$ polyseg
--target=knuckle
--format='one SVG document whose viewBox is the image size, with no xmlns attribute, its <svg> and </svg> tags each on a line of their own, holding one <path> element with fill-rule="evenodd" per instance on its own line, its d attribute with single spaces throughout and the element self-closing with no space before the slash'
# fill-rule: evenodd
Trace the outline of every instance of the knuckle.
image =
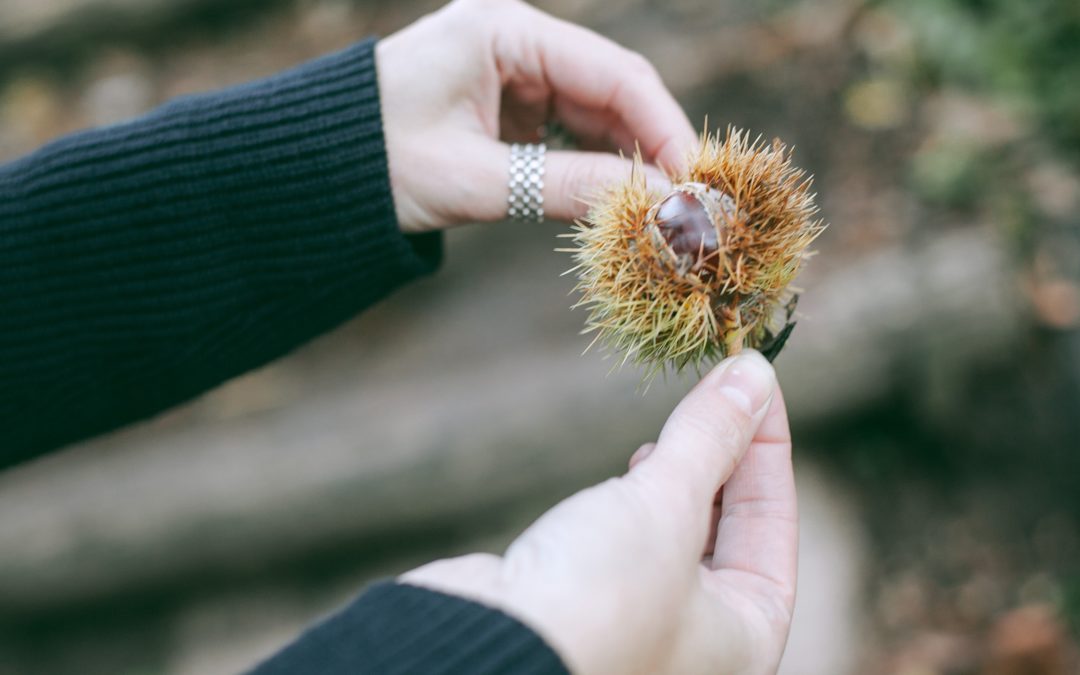
<svg viewBox="0 0 1080 675">
<path fill-rule="evenodd" d="M 582 155 L 572 159 L 558 182 L 559 196 L 566 197 L 577 194 L 594 185 L 597 179 L 597 171 L 595 165 Z"/>
<path fill-rule="evenodd" d="M 709 475 L 723 477 L 730 476 L 750 442 L 749 417 L 727 405 L 718 405 L 709 401 L 703 401 L 683 411 L 679 419 L 682 437 L 696 448 L 695 455 L 700 466 L 695 467 Z"/>
<path fill-rule="evenodd" d="M 751 416 L 738 409 L 725 397 L 718 392 L 698 400 L 692 408 L 687 411 L 686 422 L 699 433 L 706 435 L 713 444 L 736 447 L 749 442 L 749 428 L 751 424 Z"/>
<path fill-rule="evenodd" d="M 677 482 L 682 484 L 683 489 L 671 493 L 669 497 L 669 505 L 673 512 L 681 514 L 680 520 L 689 523 L 696 523 L 704 520 L 707 512 L 707 504 L 712 498 L 712 494 L 709 494 L 709 488 L 703 488 L 699 481 L 686 481 L 684 477 Z M 698 475 L 707 475 L 704 467 L 700 467 Z M 702 528 L 693 526 L 694 532 Z"/>
<path fill-rule="evenodd" d="M 474 14 L 478 14 L 484 18 L 489 17 L 492 11 L 516 6 L 520 4 L 520 0 L 455 0 L 450 6 Z M 475 21 L 475 17 L 470 17 Z"/>
<path fill-rule="evenodd" d="M 592 189 L 604 187 L 617 180 L 622 168 L 622 161 L 613 156 L 601 155 L 584 155 L 573 158 L 560 183 L 561 195 L 574 196 L 582 194 Z"/>
<path fill-rule="evenodd" d="M 655 67 L 649 59 L 639 52 L 627 49 L 628 66 L 632 73 L 639 77 L 648 77 L 652 78 L 659 77 Z"/>
<path fill-rule="evenodd" d="M 462 555 L 456 559 L 466 564 L 475 565 L 483 565 L 497 560 L 499 556 L 486 552 L 474 552 Z"/>
<path fill-rule="evenodd" d="M 758 629 L 764 639 L 774 642 L 788 633 L 793 616 L 794 600 L 794 588 L 789 589 L 779 589 L 775 592 L 764 594 L 758 605 L 761 616 L 761 620 Z"/>
<path fill-rule="evenodd" d="M 695 488 L 694 482 L 688 482 L 686 468 L 679 461 L 670 460 L 658 463 L 647 473 L 640 477 L 634 476 L 642 484 L 644 491 L 653 497 L 646 501 L 654 507 L 645 510 L 646 518 L 653 520 L 665 520 L 674 513 L 678 522 L 694 523 L 702 519 L 705 513 L 706 496 L 699 489 Z M 692 475 L 702 475 L 696 468 Z M 658 503 L 663 505 L 662 510 L 655 507 Z"/>
<path fill-rule="evenodd" d="M 572 194 L 576 186 L 580 184 L 581 177 L 584 170 L 580 160 L 572 160 L 568 164 L 555 183 L 552 187 L 554 189 L 556 198 L 561 199 L 565 195 Z"/>
</svg>

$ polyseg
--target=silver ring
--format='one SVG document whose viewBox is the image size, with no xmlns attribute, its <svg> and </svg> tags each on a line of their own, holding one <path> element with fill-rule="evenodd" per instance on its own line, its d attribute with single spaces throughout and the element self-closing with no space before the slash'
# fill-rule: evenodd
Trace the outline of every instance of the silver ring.
<svg viewBox="0 0 1080 675">
<path fill-rule="evenodd" d="M 546 147 L 545 143 L 535 144 L 515 144 L 510 147 L 508 215 L 511 220 L 539 222 L 543 220 L 544 213 L 543 202 L 543 182 Z"/>
</svg>

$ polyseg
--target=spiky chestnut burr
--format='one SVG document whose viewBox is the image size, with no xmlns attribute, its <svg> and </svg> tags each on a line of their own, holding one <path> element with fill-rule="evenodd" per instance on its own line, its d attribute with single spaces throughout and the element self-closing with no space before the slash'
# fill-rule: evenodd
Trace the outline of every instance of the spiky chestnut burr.
<svg viewBox="0 0 1080 675">
<path fill-rule="evenodd" d="M 817 214 L 809 176 L 791 164 L 790 153 L 778 139 L 771 144 L 750 140 L 746 132 L 729 128 L 726 137 L 705 133 L 684 174 L 673 177 L 671 190 L 663 194 L 647 184 L 639 156 L 635 157 L 635 168 L 628 182 L 608 188 L 589 199 L 588 215 L 574 226 L 572 251 L 581 299 L 576 305 L 590 308 L 586 329 L 612 349 L 624 353 L 624 360 L 646 365 L 650 376 L 669 367 L 676 371 L 734 354 L 746 347 L 759 349 L 772 360 L 790 333 L 797 295 L 789 286 L 808 255 L 807 247 L 825 227 Z"/>
</svg>

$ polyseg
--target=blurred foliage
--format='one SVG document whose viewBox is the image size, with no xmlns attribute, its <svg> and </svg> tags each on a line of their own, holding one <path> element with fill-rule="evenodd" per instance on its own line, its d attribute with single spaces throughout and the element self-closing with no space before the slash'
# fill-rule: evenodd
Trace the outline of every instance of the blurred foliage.
<svg viewBox="0 0 1080 675">
<path fill-rule="evenodd" d="M 856 25 L 855 38 L 866 74 L 848 88 L 844 102 L 850 119 L 867 130 L 908 129 L 917 133 L 907 169 L 910 193 L 921 201 L 930 217 L 959 209 L 997 227 L 1017 257 L 1035 324 L 1057 330 L 1075 330 L 1080 319 L 1080 99 L 1080 3 L 1063 0 L 879 0 L 865 6 Z"/>
<path fill-rule="evenodd" d="M 1080 164 L 1080 47 L 1080 3 L 1058 0 L 889 0 L 885 3 L 912 28 L 915 48 L 911 74 L 917 81 L 935 86 L 953 85 L 990 95 L 1032 117 L 1049 139 L 1058 143 L 1061 151 Z"/>
<path fill-rule="evenodd" d="M 944 206 L 961 208 L 974 206 L 985 193 L 985 186 L 992 182 L 992 163 L 988 161 L 990 153 L 982 146 L 968 142 L 952 142 L 933 146 L 917 154 L 912 158 L 911 175 L 914 189 L 926 199 Z"/>
</svg>

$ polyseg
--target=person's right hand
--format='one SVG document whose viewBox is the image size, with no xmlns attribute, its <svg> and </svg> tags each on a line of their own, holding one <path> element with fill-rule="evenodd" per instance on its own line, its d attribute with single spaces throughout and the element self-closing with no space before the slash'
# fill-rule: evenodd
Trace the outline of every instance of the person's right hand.
<svg viewBox="0 0 1080 675">
<path fill-rule="evenodd" d="M 546 216 L 567 221 L 585 215 L 582 198 L 609 184 L 627 179 L 632 162 L 609 151 L 620 150 L 629 157 L 639 143 L 645 162 L 671 170 L 682 170 L 689 151 L 698 143 L 697 133 L 648 60 L 589 30 L 555 18 L 517 0 L 457 0 L 377 43 L 376 54 L 386 143 L 394 203 L 402 232 L 415 233 L 462 223 L 500 220 L 507 215 L 509 142 L 536 142 L 538 128 L 553 118 L 571 130 L 583 151 L 549 151 L 543 196 Z M 663 173 L 647 164 L 649 182 L 666 183 Z"/>
<path fill-rule="evenodd" d="M 487 603 L 523 621 L 546 639 L 576 673 L 604 675 L 611 673 L 762 675 L 776 671 L 784 646 L 793 609 L 796 573 L 797 515 L 786 410 L 770 364 L 754 351 L 721 363 L 685 397 L 669 418 L 655 445 L 646 445 L 634 455 L 629 473 L 578 493 L 552 508 L 513 542 L 503 556 L 480 554 L 436 562 L 405 574 L 400 580 Z"/>
</svg>

